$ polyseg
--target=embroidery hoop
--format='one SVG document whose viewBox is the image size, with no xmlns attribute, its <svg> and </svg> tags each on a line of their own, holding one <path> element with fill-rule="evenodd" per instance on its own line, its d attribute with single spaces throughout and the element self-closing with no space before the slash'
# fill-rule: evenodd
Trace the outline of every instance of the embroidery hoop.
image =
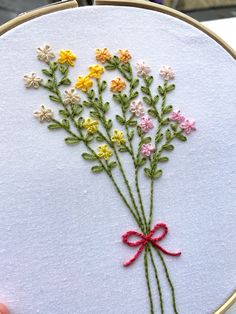
<svg viewBox="0 0 236 314">
<path fill-rule="evenodd" d="M 172 16 L 188 23 L 195 27 L 206 34 L 214 40 L 219 44 L 236 60 L 236 51 L 231 47 L 221 38 L 202 24 L 184 14 L 177 11 L 164 6 L 159 5 L 145 2 L 141 0 L 97 0 L 96 5 L 103 5 L 128 6 L 151 10 L 166 14 Z M 76 0 L 67 0 L 44 7 L 28 12 L 22 14 L 4 24 L 0 28 L 0 36 L 21 24 L 28 21 L 43 15 L 67 9 L 74 8 L 79 6 Z M 214 314 L 222 314 L 226 312 L 236 301 L 236 290 L 226 301 L 225 303 L 214 312 Z"/>
</svg>

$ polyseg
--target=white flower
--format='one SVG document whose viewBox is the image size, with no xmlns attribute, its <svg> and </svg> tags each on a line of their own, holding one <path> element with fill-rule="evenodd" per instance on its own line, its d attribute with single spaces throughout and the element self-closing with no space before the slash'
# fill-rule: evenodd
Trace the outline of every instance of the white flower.
<svg viewBox="0 0 236 314">
<path fill-rule="evenodd" d="M 55 57 L 55 55 L 52 51 L 50 46 L 49 45 L 45 45 L 45 46 L 38 48 L 37 49 L 37 56 L 39 60 L 47 63 L 48 62 Z"/>
<path fill-rule="evenodd" d="M 42 79 L 36 76 L 36 73 L 32 73 L 30 74 L 24 75 L 25 86 L 28 88 L 31 88 L 32 87 L 36 89 L 39 88 L 40 84 L 40 83 L 42 80 Z"/>
<path fill-rule="evenodd" d="M 52 110 L 48 108 L 43 105 L 42 104 L 39 110 L 34 112 L 34 116 L 38 119 L 39 119 L 40 122 L 50 122 L 53 116 L 53 112 Z"/>
<path fill-rule="evenodd" d="M 80 96 L 76 93 L 74 88 L 73 88 L 69 90 L 67 90 L 64 92 L 65 96 L 64 103 L 66 105 L 75 104 L 79 102 L 80 98 Z"/>
<path fill-rule="evenodd" d="M 142 60 L 141 60 L 137 62 L 135 68 L 136 66 L 137 71 L 137 75 L 140 77 L 144 77 L 148 75 L 151 71 L 151 67 Z"/>
<path fill-rule="evenodd" d="M 145 115 L 144 114 L 144 108 L 142 102 L 139 100 L 131 102 L 130 107 L 130 111 L 137 116 L 137 117 Z"/>
<path fill-rule="evenodd" d="M 160 69 L 159 73 L 162 78 L 167 81 L 168 81 L 172 79 L 174 79 L 175 75 L 175 74 L 171 67 L 169 66 L 163 65 Z"/>
</svg>

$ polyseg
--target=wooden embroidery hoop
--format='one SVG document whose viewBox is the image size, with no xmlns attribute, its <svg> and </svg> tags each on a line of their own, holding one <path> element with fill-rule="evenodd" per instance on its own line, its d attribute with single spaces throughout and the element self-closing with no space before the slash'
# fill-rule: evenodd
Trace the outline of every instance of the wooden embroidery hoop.
<svg viewBox="0 0 236 314">
<path fill-rule="evenodd" d="M 159 5 L 141 0 L 97 0 L 95 5 L 107 5 L 128 6 L 141 8 L 155 11 L 170 15 L 186 22 L 190 24 L 206 34 L 214 40 L 220 45 L 236 60 L 236 51 L 226 43 L 223 39 L 199 22 L 184 14 L 180 12 L 161 5 Z M 51 5 L 39 8 L 35 10 L 23 13 L 15 18 L 0 26 L 0 36 L 21 24 L 28 21 L 43 15 L 67 9 L 75 8 L 79 6 L 77 0 L 67 0 L 55 3 Z M 226 302 L 215 311 L 214 314 L 224 314 L 236 301 L 236 290 L 226 301 Z"/>
</svg>

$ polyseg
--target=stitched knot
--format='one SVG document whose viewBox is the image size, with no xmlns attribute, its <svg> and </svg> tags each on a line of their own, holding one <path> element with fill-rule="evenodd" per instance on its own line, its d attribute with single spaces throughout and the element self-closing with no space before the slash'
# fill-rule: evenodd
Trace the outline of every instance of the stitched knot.
<svg viewBox="0 0 236 314">
<path fill-rule="evenodd" d="M 168 232 L 168 228 L 166 224 L 164 223 L 160 223 L 155 225 L 147 235 L 140 233 L 136 231 L 129 231 L 122 235 L 122 239 L 123 243 L 131 247 L 139 247 L 139 248 L 135 255 L 129 260 L 123 263 L 123 266 L 126 267 L 130 265 L 137 259 L 144 249 L 148 242 L 149 242 L 156 248 L 165 254 L 172 256 L 177 256 L 181 255 L 181 252 L 175 252 L 173 253 L 166 250 L 157 243 L 164 238 Z M 132 242 L 128 239 L 132 236 L 136 236 L 142 239 Z M 155 232 L 159 229 L 163 230 L 162 231 L 162 232 L 159 236 L 153 237 Z"/>
</svg>

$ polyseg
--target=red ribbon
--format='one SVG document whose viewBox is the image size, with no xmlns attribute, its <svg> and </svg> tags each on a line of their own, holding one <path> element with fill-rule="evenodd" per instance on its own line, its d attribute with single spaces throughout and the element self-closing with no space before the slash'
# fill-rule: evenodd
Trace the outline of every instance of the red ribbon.
<svg viewBox="0 0 236 314">
<path fill-rule="evenodd" d="M 155 225 L 153 229 L 147 235 L 134 231 L 129 231 L 122 235 L 122 239 L 124 244 L 126 244 L 131 247 L 136 247 L 140 246 L 140 247 L 134 256 L 129 260 L 123 263 L 123 267 L 124 265 L 126 267 L 131 265 L 139 256 L 142 252 L 145 247 L 148 243 L 149 242 L 155 247 L 161 251 L 165 254 L 172 256 L 177 256 L 181 255 L 181 252 L 178 252 L 172 253 L 166 250 L 157 243 L 164 238 L 168 232 L 168 228 L 165 223 L 160 223 Z M 129 237 L 131 237 L 132 236 L 136 236 L 142 239 L 139 240 L 134 242 L 129 241 Z M 159 229 L 162 229 L 163 231 L 159 236 L 155 237 L 153 237 L 154 233 Z"/>
</svg>

